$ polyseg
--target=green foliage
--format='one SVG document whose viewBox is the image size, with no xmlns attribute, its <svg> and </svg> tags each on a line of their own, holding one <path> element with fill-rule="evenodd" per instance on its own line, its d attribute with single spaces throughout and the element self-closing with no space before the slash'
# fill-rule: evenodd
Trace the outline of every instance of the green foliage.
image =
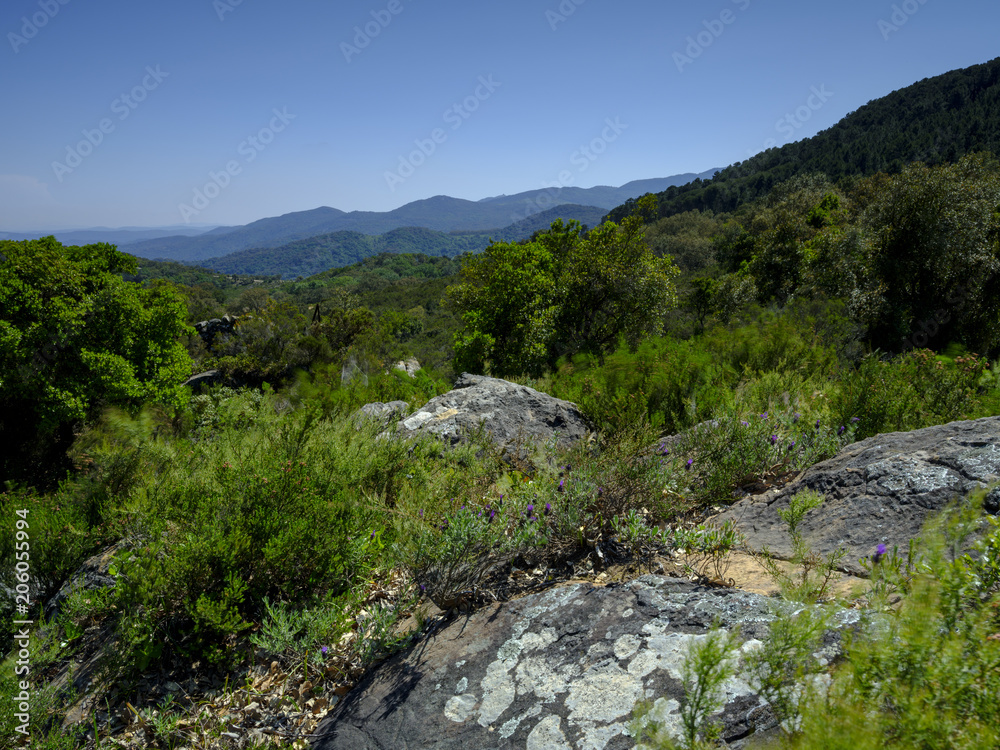
<svg viewBox="0 0 1000 750">
<path fill-rule="evenodd" d="M 418 254 L 453 257 L 466 253 L 481 251 L 491 243 L 491 233 L 447 233 L 421 227 L 405 227 L 374 235 L 351 231 L 341 231 L 313 236 L 276 247 L 264 247 L 245 250 L 202 261 L 204 265 L 219 272 L 233 274 L 279 275 L 287 279 L 312 276 L 331 269 L 365 262 L 370 257 L 385 254 Z"/>
<path fill-rule="evenodd" d="M 678 273 L 674 266 L 651 255 L 643 240 L 639 217 L 626 219 L 620 227 L 609 222 L 581 237 L 579 224 L 555 222 L 549 232 L 524 244 L 494 243 L 482 254 L 465 258 L 461 283 L 448 289 L 450 300 L 461 316 L 465 328 L 455 340 L 456 368 L 482 373 L 487 366 L 494 375 L 539 374 L 560 355 L 581 352 L 602 356 L 615 348 L 622 337 L 633 349 L 645 335 L 661 331 L 663 315 L 677 300 L 671 279 Z"/>
<path fill-rule="evenodd" d="M 833 737 L 840 737 L 833 746 L 874 748 L 945 747 L 978 748 L 995 747 L 999 741 L 1000 712 L 994 696 L 1000 687 L 1000 619 L 997 615 L 1000 587 L 997 562 L 1000 545 L 1000 526 L 994 517 L 984 524 L 979 503 L 974 501 L 946 513 L 924 534 L 920 557 L 909 593 L 900 606 L 854 639 L 847 651 L 847 661 L 836 673 L 828 692 L 813 694 L 802 712 L 801 731 L 782 740 L 782 746 L 799 748 L 830 747 Z M 970 534 L 984 532 L 971 553 L 964 553 Z"/>
<path fill-rule="evenodd" d="M 723 685 L 735 672 L 739 638 L 737 633 L 714 629 L 703 637 L 693 638 L 690 642 L 688 653 L 682 665 L 681 678 L 685 693 L 680 707 L 681 723 L 681 736 L 679 742 L 674 741 L 655 720 L 651 719 L 650 706 L 634 721 L 633 732 L 640 741 L 650 741 L 656 743 L 655 747 L 665 750 L 706 750 L 717 745 L 719 737 L 719 726 L 709 723 L 709 717 L 721 707 L 724 701 Z"/>
<path fill-rule="evenodd" d="M 846 425 L 849 420 L 858 420 L 858 439 L 884 432 L 906 431 L 962 419 L 977 418 L 991 413 L 995 403 L 995 388 L 979 385 L 988 363 L 972 354 L 952 360 L 944 357 L 935 357 L 928 350 L 918 350 L 887 360 L 872 356 L 862 361 L 858 368 L 845 371 L 841 374 L 839 386 L 830 399 L 834 420 Z"/>
<path fill-rule="evenodd" d="M 178 405 L 183 401 L 182 381 L 190 374 L 190 361 L 177 339 L 185 330 L 186 311 L 181 297 L 167 284 L 145 289 L 122 280 L 121 274 L 135 271 L 135 260 L 106 244 L 65 248 L 52 237 L 22 242 L 0 241 L 0 435 L 1 475 L 24 477 L 35 471 L 45 474 L 39 463 L 59 463 L 58 452 L 65 449 L 73 426 L 96 415 L 101 407 L 110 404 L 135 407 L 148 400 Z"/>
<path fill-rule="evenodd" d="M 873 197 L 859 221 L 864 237 L 859 260 L 863 268 L 862 280 L 851 301 L 853 314 L 866 325 L 873 346 L 896 351 L 925 346 L 929 342 L 960 341 L 973 350 L 990 353 L 1000 345 L 1000 220 L 1000 166 L 992 155 L 977 154 L 964 157 L 956 164 L 931 168 L 921 164 L 909 165 L 896 178 L 873 178 Z"/>
<path fill-rule="evenodd" d="M 726 329 L 720 327 L 686 341 L 668 337 L 647 339 L 632 353 L 622 346 L 601 363 L 597 357 L 582 355 L 560 361 L 557 369 L 536 383 L 543 391 L 578 404 L 600 430 L 610 433 L 627 425 L 643 414 L 655 428 L 670 434 L 721 415 L 731 414 L 738 401 L 743 401 L 745 411 L 761 412 L 786 407 L 794 397 L 803 400 L 817 388 L 838 360 L 836 349 L 844 346 L 843 322 L 836 305 L 810 307 L 797 303 L 781 314 L 766 313 L 754 324 Z"/>
<path fill-rule="evenodd" d="M 257 621 L 264 596 L 294 601 L 342 593 L 369 574 L 383 546 L 372 530 L 382 525 L 383 502 L 399 491 L 392 467 L 401 467 L 406 447 L 383 440 L 372 449 L 372 428 L 357 429 L 347 420 L 334 424 L 319 420 L 308 410 L 277 414 L 273 397 L 252 401 L 236 396 L 216 405 L 213 419 L 202 421 L 191 442 L 165 467 L 165 475 L 145 474 L 123 505 L 134 537 L 146 540 L 123 567 L 123 578 L 115 589 L 117 606 L 124 614 L 119 629 L 131 645 L 132 658 L 122 668 L 141 670 L 144 662 L 157 656 L 143 645 L 154 642 L 192 655 L 227 660 L 233 637 Z M 115 439 L 121 450 L 131 443 L 129 435 L 119 433 Z"/>
<path fill-rule="evenodd" d="M 687 272 L 700 271 L 713 265 L 715 261 L 715 245 L 713 239 L 723 230 L 724 216 L 714 216 L 711 211 L 703 212 L 696 210 L 660 219 L 646 227 L 646 237 L 651 251 L 658 257 L 670 256 L 681 270 Z"/>
</svg>

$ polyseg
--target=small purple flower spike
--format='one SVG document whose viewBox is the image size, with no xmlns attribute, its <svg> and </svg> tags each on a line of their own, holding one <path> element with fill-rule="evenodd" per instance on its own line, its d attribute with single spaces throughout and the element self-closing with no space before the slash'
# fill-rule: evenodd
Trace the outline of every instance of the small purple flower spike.
<svg viewBox="0 0 1000 750">
<path fill-rule="evenodd" d="M 887 549 L 885 544 L 881 543 L 877 547 L 876 552 L 872 560 L 873 564 L 878 564 L 883 556 L 886 554 Z"/>
<path fill-rule="evenodd" d="M 549 515 L 551 512 L 551 503 L 546 503 L 544 513 L 545 515 Z"/>
</svg>

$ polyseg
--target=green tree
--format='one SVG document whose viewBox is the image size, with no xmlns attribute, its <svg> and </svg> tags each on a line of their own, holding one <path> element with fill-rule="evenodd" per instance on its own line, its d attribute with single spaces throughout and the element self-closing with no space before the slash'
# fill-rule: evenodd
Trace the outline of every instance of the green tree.
<svg viewBox="0 0 1000 750">
<path fill-rule="evenodd" d="M 122 274 L 136 274 L 136 260 L 105 243 L 78 247 L 63 247 L 53 236 L 36 240 L 0 243 L 0 474 L 29 482 L 41 471 L 54 475 L 65 465 L 64 452 L 77 425 L 94 417 L 104 405 L 137 406 L 147 401 L 178 404 L 184 399 L 181 385 L 190 373 L 190 360 L 178 337 L 191 330 L 186 325 L 187 308 L 173 285 L 164 282 L 147 289 L 123 280 Z"/>
<path fill-rule="evenodd" d="M 621 226 L 608 222 L 582 237 L 579 223 L 555 221 L 549 231 L 526 243 L 494 243 L 481 254 L 465 257 L 460 283 L 449 288 L 448 297 L 465 325 L 455 340 L 456 368 L 480 372 L 488 367 L 495 376 L 540 372 L 562 355 L 585 352 L 600 356 L 614 350 L 622 338 L 633 349 L 645 335 L 661 332 L 666 311 L 678 301 L 673 281 L 679 271 L 669 258 L 656 258 L 645 243 L 641 216 L 635 215 L 624 220 Z M 641 211 L 656 210 L 651 195 L 638 203 Z"/>
<path fill-rule="evenodd" d="M 962 158 L 957 164 L 931 167 L 919 163 L 908 166 L 898 176 L 872 178 L 871 201 L 861 216 L 861 278 L 850 303 L 854 316 L 867 326 L 871 345 L 890 350 L 929 346 L 939 349 L 954 339 L 976 352 L 993 352 L 1000 346 L 1000 166 L 992 155 L 976 154 Z"/>
</svg>

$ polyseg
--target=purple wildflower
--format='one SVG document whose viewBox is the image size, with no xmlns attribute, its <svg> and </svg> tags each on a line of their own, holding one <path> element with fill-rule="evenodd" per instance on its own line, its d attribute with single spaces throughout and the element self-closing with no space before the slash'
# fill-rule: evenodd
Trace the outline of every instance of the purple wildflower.
<svg viewBox="0 0 1000 750">
<path fill-rule="evenodd" d="M 526 514 L 529 515 L 534 511 L 534 506 L 533 504 L 529 504 L 526 510 Z"/>
<path fill-rule="evenodd" d="M 789 451 L 793 450 L 796 444 L 796 441 L 793 440 L 789 445 L 787 450 L 789 450 Z"/>
<path fill-rule="evenodd" d="M 693 459 L 688 459 L 687 463 L 686 464 L 686 469 L 689 470 L 692 468 L 693 463 Z"/>
<path fill-rule="evenodd" d="M 773 446 L 774 445 L 776 444 L 778 440 L 778 436 L 776 434 L 772 434 L 770 438 L 770 442 Z"/>
<path fill-rule="evenodd" d="M 793 416 L 793 423 L 797 423 L 799 420 L 801 416 L 799 413 L 794 413 Z"/>
<path fill-rule="evenodd" d="M 765 411 L 765 412 L 760 415 L 761 418 L 766 420 L 767 418 L 768 420 L 768 412 Z"/>
<path fill-rule="evenodd" d="M 838 436 L 840 436 L 845 432 L 846 428 L 846 427 L 842 425 L 838 429 Z"/>
<path fill-rule="evenodd" d="M 741 424 L 745 427 L 749 427 L 749 422 L 745 421 L 746 420 L 741 420 Z"/>
<path fill-rule="evenodd" d="M 564 480 L 560 479 L 558 487 L 558 491 L 562 492 L 563 490 L 564 492 Z"/>
<path fill-rule="evenodd" d="M 855 416 L 856 417 L 852 417 L 850 421 L 853 423 L 856 423 L 860 421 L 860 418 Z"/>
<path fill-rule="evenodd" d="M 549 515 L 551 512 L 551 503 L 546 503 L 544 513 L 545 515 Z"/>
<path fill-rule="evenodd" d="M 820 429 L 820 419 L 817 419 L 815 425 L 815 429 Z"/>
<path fill-rule="evenodd" d="M 877 547 L 875 555 L 873 557 L 873 564 L 878 564 L 883 556 L 886 554 L 887 549 L 885 544 L 881 543 Z"/>
<path fill-rule="evenodd" d="M 327 645 L 326 647 L 325 645 L 321 647 L 321 652 L 324 656 L 326 655 L 328 650 Z"/>
</svg>

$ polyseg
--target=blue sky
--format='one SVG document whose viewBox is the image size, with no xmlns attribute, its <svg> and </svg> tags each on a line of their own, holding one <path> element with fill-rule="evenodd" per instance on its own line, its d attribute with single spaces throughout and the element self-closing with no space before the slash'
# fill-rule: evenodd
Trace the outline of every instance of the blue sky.
<svg viewBox="0 0 1000 750">
<path fill-rule="evenodd" d="M 790 0 L 508 0 L 488 3 L 451 0 L 174 0 L 168 3 L 127 0 L 5 0 L 0 15 L 0 90 L 4 107 L 0 145 L 0 230 L 239 223 L 324 205 L 346 210 L 386 210 L 440 193 L 473 200 L 558 184 L 587 187 L 721 167 L 767 148 L 811 136 L 871 100 L 928 77 L 1000 56 L 1000 2 L 961 0 L 794 2 Z"/>
</svg>

